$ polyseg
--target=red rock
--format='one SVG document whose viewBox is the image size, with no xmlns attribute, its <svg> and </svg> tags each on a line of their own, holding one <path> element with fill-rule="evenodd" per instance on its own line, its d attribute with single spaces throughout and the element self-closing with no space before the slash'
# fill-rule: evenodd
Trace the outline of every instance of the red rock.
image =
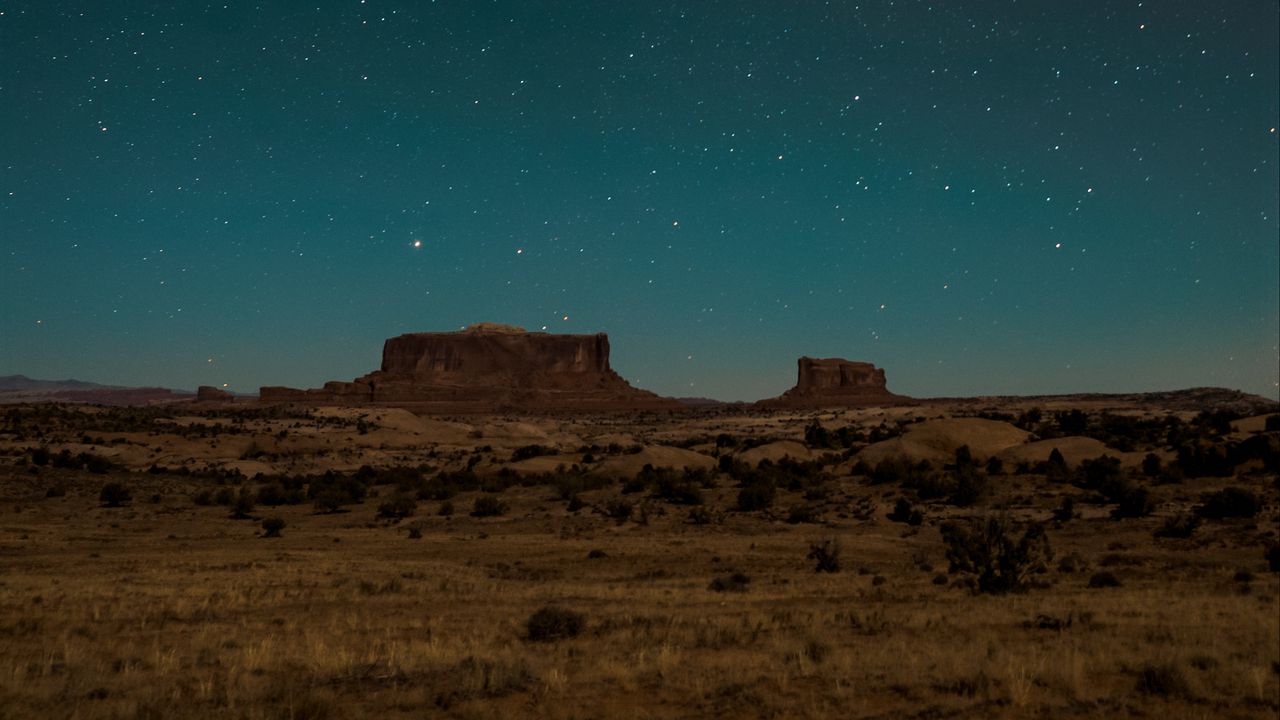
<svg viewBox="0 0 1280 720">
<path fill-rule="evenodd" d="M 798 361 L 798 377 L 796 386 L 777 398 L 762 401 L 763 405 L 783 407 L 801 407 L 880 404 L 885 403 L 899 403 L 910 399 L 888 391 L 884 371 L 870 363 L 851 361 L 838 358 L 819 359 L 802 356 Z"/>
<path fill-rule="evenodd" d="M 609 367 L 609 341 L 606 334 L 587 335 L 531 333 L 519 328 L 485 323 L 452 333 L 411 333 L 386 340 L 380 369 L 351 382 L 329 381 L 322 389 L 305 391 L 276 387 L 262 387 L 260 397 L 264 401 L 400 404 L 451 411 L 474 410 L 577 408 L 677 408 L 676 402 L 632 387 Z"/>
<path fill-rule="evenodd" d="M 199 402 L 211 402 L 218 401 L 223 402 L 232 401 L 235 397 L 230 393 L 217 387 L 209 386 L 201 386 L 197 388 L 196 400 Z"/>
</svg>

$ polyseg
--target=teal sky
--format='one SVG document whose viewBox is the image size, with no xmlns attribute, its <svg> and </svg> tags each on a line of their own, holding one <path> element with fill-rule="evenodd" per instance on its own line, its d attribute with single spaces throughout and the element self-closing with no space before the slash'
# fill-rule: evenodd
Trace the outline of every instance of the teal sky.
<svg viewBox="0 0 1280 720">
<path fill-rule="evenodd" d="M 1279 19 L 1276 2 L 812 2 L 317 2 L 121 3 L 0 2 L 0 372 L 131 385 L 311 386 L 376 370 L 385 337 L 491 321 L 567 333 L 609 332 L 615 369 L 635 384 L 663 394 L 751 400 L 778 394 L 793 384 L 797 356 L 839 356 L 885 367 L 891 390 L 917 396 L 1159 390 L 1211 385 L 1280 397 Z"/>
</svg>

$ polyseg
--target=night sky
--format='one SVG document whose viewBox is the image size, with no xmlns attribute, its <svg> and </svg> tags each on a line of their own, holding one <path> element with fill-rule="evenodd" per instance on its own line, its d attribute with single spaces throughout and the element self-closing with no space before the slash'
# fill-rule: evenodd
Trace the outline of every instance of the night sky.
<svg viewBox="0 0 1280 720">
<path fill-rule="evenodd" d="M 614 368 L 634 384 L 663 394 L 751 400 L 778 394 L 793 384 L 799 355 L 867 360 L 887 369 L 890 389 L 913 396 L 1154 390 L 1212 385 L 1280 395 L 1280 269 L 1277 4 L 1272 0 L 1149 2 L 543 2 L 531 1 L 113 2 L 0 2 L 0 373 L 191 389 L 203 383 L 251 393 L 267 383 L 310 387 L 376 370 L 385 337 L 491 321 L 567 333 L 610 333 Z"/>
</svg>

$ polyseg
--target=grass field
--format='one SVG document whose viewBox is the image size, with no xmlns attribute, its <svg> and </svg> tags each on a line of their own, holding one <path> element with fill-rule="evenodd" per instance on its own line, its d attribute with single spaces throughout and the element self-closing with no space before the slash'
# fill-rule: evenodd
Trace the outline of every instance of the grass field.
<svg viewBox="0 0 1280 720">
<path fill-rule="evenodd" d="M 476 490 L 450 497 L 453 515 L 439 515 L 442 500 L 420 500 L 411 517 L 391 521 L 377 512 L 395 488 L 376 484 L 364 501 L 330 514 L 305 504 L 253 507 L 247 519 L 231 519 L 228 507 L 195 505 L 192 497 L 225 481 L 170 473 L 33 468 L 16 451 L 0 478 L 0 717 L 133 718 L 208 717 L 265 718 L 447 717 L 501 718 L 888 717 L 1141 717 L 1274 718 L 1280 710 L 1280 575 L 1270 571 L 1263 551 L 1276 537 L 1276 479 L 1265 471 L 1151 487 L 1157 510 L 1139 518 L 1112 520 L 1106 506 L 1080 504 L 1077 517 L 1055 523 L 1051 515 L 1075 489 L 1035 475 L 992 475 L 988 496 L 968 508 L 916 499 L 925 516 L 918 526 L 887 519 L 902 489 L 851 476 L 822 476 L 823 493 L 781 487 L 768 509 L 735 510 L 740 488 L 723 474 L 707 482 L 699 506 L 673 504 L 647 491 L 625 493 L 621 479 L 577 494 L 576 511 L 549 484 L 514 485 L 495 494 L 506 509 L 494 517 L 471 517 Z M 948 520 L 992 516 L 1043 527 L 1053 554 L 1015 593 L 977 593 L 964 572 L 950 572 L 942 528 Z M 1155 538 L 1168 519 L 1191 511 L 1204 493 L 1228 486 L 1247 488 L 1266 501 L 1256 517 L 1205 520 L 1186 538 Z M 837 572 L 816 572 L 810 549 L 828 540 L 839 547 Z M 132 498 L 121 507 L 103 507 L 99 489 L 112 480 L 128 487 Z M 789 523 L 787 509 L 808 503 L 817 521 Z M 264 537 L 261 519 L 282 518 L 281 538 Z M 547 607 L 563 610 L 549 625 L 529 621 Z"/>
</svg>

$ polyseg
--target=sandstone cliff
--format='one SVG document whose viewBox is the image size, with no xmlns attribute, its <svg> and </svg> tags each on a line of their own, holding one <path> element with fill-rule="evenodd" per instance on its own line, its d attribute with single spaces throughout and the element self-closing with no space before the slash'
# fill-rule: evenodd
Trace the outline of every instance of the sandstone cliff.
<svg viewBox="0 0 1280 720">
<path fill-rule="evenodd" d="M 888 390 L 884 371 L 870 363 L 851 361 L 838 358 L 819 359 L 802 356 L 798 361 L 798 376 L 796 386 L 777 398 L 761 401 L 761 405 L 779 407 L 805 407 L 892 404 L 909 401 L 907 397 L 896 395 Z"/>
<path fill-rule="evenodd" d="M 414 405 L 444 411 L 575 408 L 594 409 L 677 407 L 675 402 L 631 386 L 609 367 L 609 341 L 605 334 L 581 335 L 530 333 L 516 327 L 483 323 L 455 333 L 411 333 L 386 340 L 380 369 L 349 382 L 331 381 L 321 389 L 305 390 L 277 387 L 262 387 L 259 398 L 267 403 L 283 401 L 352 404 L 370 403 Z"/>
</svg>

